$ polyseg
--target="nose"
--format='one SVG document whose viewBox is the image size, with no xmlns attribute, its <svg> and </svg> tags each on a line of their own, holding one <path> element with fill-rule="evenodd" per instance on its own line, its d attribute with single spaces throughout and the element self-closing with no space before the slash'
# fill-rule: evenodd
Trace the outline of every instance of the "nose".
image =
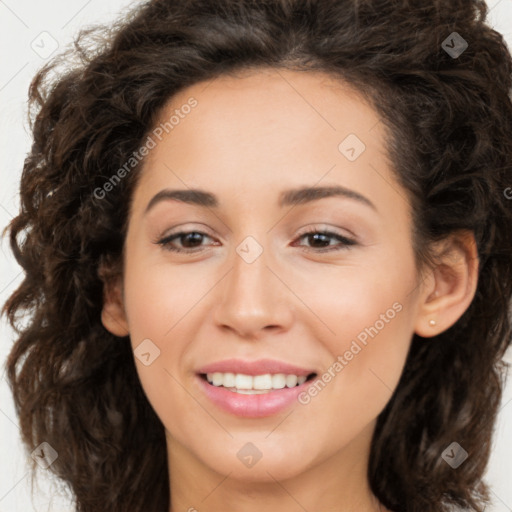
<svg viewBox="0 0 512 512">
<path fill-rule="evenodd" d="M 242 252 L 234 254 L 232 267 L 217 290 L 220 298 L 215 311 L 215 321 L 221 329 L 235 331 L 240 338 L 255 340 L 260 339 L 272 331 L 276 333 L 289 329 L 293 316 L 293 311 L 291 301 L 292 294 L 284 283 L 279 271 L 270 260 L 266 248 L 253 262 L 250 258 L 245 258 Z"/>
</svg>

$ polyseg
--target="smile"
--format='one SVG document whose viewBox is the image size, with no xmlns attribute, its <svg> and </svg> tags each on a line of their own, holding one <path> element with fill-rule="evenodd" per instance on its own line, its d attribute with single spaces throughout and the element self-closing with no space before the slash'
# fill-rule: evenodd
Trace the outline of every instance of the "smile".
<svg viewBox="0 0 512 512">
<path fill-rule="evenodd" d="M 298 395 L 314 382 L 317 374 L 313 373 L 299 376 L 295 374 L 271 374 L 251 375 L 228 372 L 197 373 L 197 381 L 205 398 L 222 411 L 241 418 L 261 418 L 271 416 L 282 412 L 298 403 Z"/>
<path fill-rule="evenodd" d="M 205 377 L 208 382 L 214 386 L 219 387 L 223 387 L 232 392 L 243 394 L 263 394 L 286 388 L 293 388 L 301 385 L 306 382 L 309 376 L 291 374 L 277 373 L 275 374 L 249 375 L 241 373 L 229 373 L 215 372 L 213 373 L 207 373 Z M 314 375 L 310 373 L 310 377 Z"/>
</svg>

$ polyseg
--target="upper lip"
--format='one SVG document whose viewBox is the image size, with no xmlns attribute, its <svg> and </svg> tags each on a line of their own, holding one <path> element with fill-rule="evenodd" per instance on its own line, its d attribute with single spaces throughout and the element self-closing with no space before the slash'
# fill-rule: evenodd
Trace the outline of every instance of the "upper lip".
<svg viewBox="0 0 512 512">
<path fill-rule="evenodd" d="M 198 369 L 198 373 L 203 374 L 219 372 L 222 373 L 237 373 L 249 375 L 279 374 L 280 373 L 301 376 L 307 376 L 315 372 L 313 370 L 296 366 L 291 364 L 276 360 L 268 359 L 261 359 L 253 361 L 249 361 L 238 359 L 228 359 L 208 364 Z"/>
</svg>

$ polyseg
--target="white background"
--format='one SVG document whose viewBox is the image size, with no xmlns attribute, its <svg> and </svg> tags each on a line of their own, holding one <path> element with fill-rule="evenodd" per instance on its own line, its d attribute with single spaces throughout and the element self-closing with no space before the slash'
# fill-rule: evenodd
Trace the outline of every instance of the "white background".
<svg viewBox="0 0 512 512">
<path fill-rule="evenodd" d="M 0 228 L 4 227 L 17 212 L 19 203 L 17 195 L 19 180 L 24 158 L 31 145 L 27 122 L 27 92 L 30 81 L 36 72 L 47 60 L 45 52 L 58 45 L 57 52 L 68 46 L 79 29 L 91 24 L 101 23 L 114 19 L 118 13 L 135 4 L 138 0 L 54 0 L 50 3 L 33 0 L 0 0 L 0 63 L 0 132 Z M 5 378 L 4 362 L 12 345 L 13 333 L 2 317 L 0 326 L 0 512 L 22 512 L 33 511 L 69 512 L 73 509 L 65 498 L 50 498 L 56 492 L 64 493 L 62 486 L 49 480 L 43 470 L 36 486 L 33 501 L 30 497 L 30 478 L 26 461 L 30 454 L 25 454 L 19 440 L 19 431 L 10 393 Z M 510 379 L 504 394 L 493 445 L 493 452 L 487 478 L 493 489 L 494 506 L 485 512 L 512 512 L 512 379 Z M 4 303 L 7 298 L 21 282 L 22 275 L 9 250 L 6 239 L 0 244 L 0 304 Z M 512 0 L 488 0 L 490 25 L 503 34 L 512 49 Z M 507 360 L 512 362 L 510 355 Z"/>
</svg>

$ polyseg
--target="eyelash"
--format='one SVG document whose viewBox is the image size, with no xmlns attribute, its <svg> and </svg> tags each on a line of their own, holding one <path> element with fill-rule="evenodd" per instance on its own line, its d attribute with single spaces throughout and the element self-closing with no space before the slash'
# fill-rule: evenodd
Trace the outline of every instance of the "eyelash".
<svg viewBox="0 0 512 512">
<path fill-rule="evenodd" d="M 338 239 L 341 243 L 340 245 L 328 248 L 310 248 L 302 246 L 304 250 L 322 253 L 334 251 L 345 250 L 350 246 L 357 245 L 356 241 L 330 231 L 313 228 L 299 235 L 298 239 L 317 234 Z M 166 250 L 167 250 L 179 253 L 187 253 L 189 254 L 202 252 L 202 248 L 180 249 L 170 244 L 175 239 L 180 238 L 193 233 L 212 238 L 204 232 L 192 230 L 193 231 L 183 231 L 165 237 L 157 241 L 156 243 L 162 246 Z"/>
</svg>

